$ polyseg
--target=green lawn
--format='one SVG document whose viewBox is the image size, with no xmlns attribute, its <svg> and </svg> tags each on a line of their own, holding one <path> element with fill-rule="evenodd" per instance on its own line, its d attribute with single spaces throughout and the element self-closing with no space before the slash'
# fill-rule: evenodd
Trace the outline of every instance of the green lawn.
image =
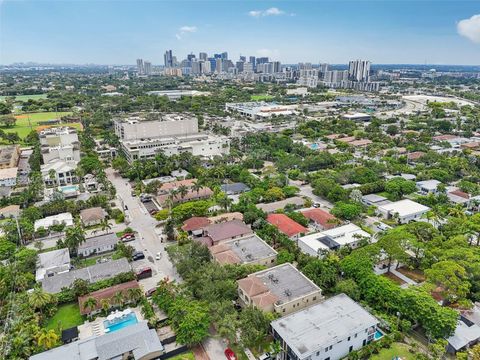
<svg viewBox="0 0 480 360">
<path fill-rule="evenodd" d="M 274 97 L 270 95 L 265 94 L 261 94 L 259 95 L 251 95 L 251 100 L 256 101 L 265 101 L 273 99 Z"/>
<path fill-rule="evenodd" d="M 36 113 L 29 113 L 14 115 L 17 119 L 15 126 L 11 127 L 0 127 L 0 129 L 6 132 L 17 132 L 21 139 L 26 137 L 31 130 L 35 130 L 37 127 L 39 122 L 49 120 L 58 119 L 62 116 L 69 115 L 73 114 L 70 112 L 40 112 Z M 69 123 L 68 126 L 74 127 L 81 130 L 81 124 L 77 123 Z"/>
<path fill-rule="evenodd" d="M 195 360 L 194 354 L 190 351 L 183 353 L 178 355 L 171 358 L 169 359 L 172 360 Z"/>
<path fill-rule="evenodd" d="M 47 97 L 47 94 L 36 94 L 34 95 L 16 95 L 15 98 L 16 101 L 27 101 L 30 99 L 37 100 L 39 99 L 43 99 Z M 0 96 L 0 101 L 4 101 L 5 100 L 7 96 Z"/>
<path fill-rule="evenodd" d="M 381 350 L 379 354 L 375 355 L 370 358 L 372 360 L 391 360 L 397 357 L 400 357 L 404 360 L 411 360 L 414 358 L 413 354 L 409 352 L 408 348 L 409 349 L 408 345 L 400 343 L 393 343 L 390 349 L 385 349 Z"/>
<path fill-rule="evenodd" d="M 59 305 L 57 312 L 47 323 L 46 327 L 48 330 L 55 329 L 59 326 L 61 329 L 65 329 L 82 324 L 84 321 L 80 313 L 78 303 L 68 303 L 70 304 Z"/>
</svg>

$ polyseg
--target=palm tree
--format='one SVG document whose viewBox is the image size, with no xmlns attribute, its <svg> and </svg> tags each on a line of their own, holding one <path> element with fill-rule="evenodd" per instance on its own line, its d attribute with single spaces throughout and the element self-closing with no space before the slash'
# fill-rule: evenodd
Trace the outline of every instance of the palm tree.
<svg viewBox="0 0 480 360">
<path fill-rule="evenodd" d="M 127 290 L 127 296 L 128 298 L 131 302 L 135 303 L 139 300 L 140 300 L 143 295 L 143 294 L 140 288 L 131 288 Z"/>
<path fill-rule="evenodd" d="M 122 292 L 121 291 L 117 291 L 113 296 L 112 299 L 113 303 L 120 306 L 123 305 L 124 300 L 124 296 Z"/>
<path fill-rule="evenodd" d="M 88 309 L 91 313 L 96 308 L 98 303 L 96 298 L 92 297 L 88 297 L 83 304 L 84 311 Z"/>
<path fill-rule="evenodd" d="M 50 303 L 52 299 L 51 295 L 45 292 L 40 288 L 36 288 L 33 292 L 30 293 L 28 299 L 29 305 L 35 309 L 41 309 Z"/>
<path fill-rule="evenodd" d="M 102 231 L 105 231 L 105 233 L 109 233 L 108 232 L 112 227 L 109 222 L 107 218 L 103 218 L 100 224 L 100 226 Z"/>
<path fill-rule="evenodd" d="M 42 328 L 36 336 L 37 340 L 37 344 L 41 347 L 47 350 L 50 349 L 56 345 L 59 339 L 59 337 L 55 331 L 51 329 L 49 330 Z"/>
<path fill-rule="evenodd" d="M 108 299 L 104 298 L 106 299 L 101 299 L 100 302 L 101 307 L 105 314 L 106 313 L 107 313 L 111 306 L 110 299 Z"/>
<path fill-rule="evenodd" d="M 199 192 L 203 187 L 198 181 L 194 181 L 196 182 L 193 182 L 192 187 L 191 187 L 193 191 L 196 191 L 198 197 Z"/>
<path fill-rule="evenodd" d="M 182 185 L 179 186 L 177 190 L 181 198 L 184 199 L 187 194 L 188 194 L 189 190 L 187 186 L 182 184 Z"/>
<path fill-rule="evenodd" d="M 85 242 L 85 235 L 83 230 L 80 226 L 76 225 L 76 226 L 68 228 L 66 231 L 65 241 L 64 242 L 66 246 L 67 246 L 71 253 L 76 254 L 77 252 L 78 246 L 84 242 Z"/>
</svg>

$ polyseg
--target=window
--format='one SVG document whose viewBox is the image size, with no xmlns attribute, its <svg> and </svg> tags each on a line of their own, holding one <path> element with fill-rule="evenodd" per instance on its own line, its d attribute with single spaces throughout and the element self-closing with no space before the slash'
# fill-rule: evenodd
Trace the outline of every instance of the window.
<svg viewBox="0 0 480 360">
<path fill-rule="evenodd" d="M 352 340 L 351 339 L 350 335 L 348 338 L 348 341 Z"/>
<path fill-rule="evenodd" d="M 354 336 L 356 339 L 358 334 L 357 335 L 357 332 Z"/>
<path fill-rule="evenodd" d="M 316 296 L 314 296 L 312 300 L 315 301 L 316 300 Z"/>
<path fill-rule="evenodd" d="M 329 347 L 325 348 L 325 352 L 328 352 L 328 348 Z"/>
<path fill-rule="evenodd" d="M 329 348 L 329 350 L 332 350 L 332 344 Z"/>
<path fill-rule="evenodd" d="M 349 353 L 353 351 L 353 346 L 350 346 L 349 349 Z"/>
</svg>

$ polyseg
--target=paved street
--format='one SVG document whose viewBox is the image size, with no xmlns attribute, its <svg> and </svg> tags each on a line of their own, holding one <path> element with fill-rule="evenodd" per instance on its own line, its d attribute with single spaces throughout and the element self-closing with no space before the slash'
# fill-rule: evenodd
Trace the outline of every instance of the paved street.
<svg viewBox="0 0 480 360">
<path fill-rule="evenodd" d="M 289 180 L 289 185 L 295 186 L 299 188 L 300 189 L 299 194 L 301 196 L 305 196 L 311 198 L 314 203 L 318 203 L 320 204 L 322 208 L 326 208 L 330 210 L 333 206 L 330 202 L 314 194 L 313 195 L 313 190 L 310 184 L 303 185 L 302 186 L 300 181 L 297 181 Z"/>
<path fill-rule="evenodd" d="M 143 251 L 146 257 L 145 260 L 132 262 L 132 266 L 136 269 L 147 266 L 151 267 L 154 273 L 153 277 L 139 281 L 146 291 L 156 286 L 159 281 L 166 277 L 179 281 L 180 278 L 169 259 L 165 251 L 165 244 L 160 241 L 161 232 L 155 228 L 157 221 L 149 215 L 137 197 L 132 197 L 131 194 L 132 189 L 128 182 L 112 169 L 110 168 L 105 171 L 108 178 L 115 187 L 123 205 L 127 207 L 126 214 L 126 218 L 127 226 L 131 228 L 138 233 L 137 239 L 129 243 L 137 249 Z M 161 255 L 160 260 L 155 260 L 155 256 L 159 251 Z"/>
</svg>

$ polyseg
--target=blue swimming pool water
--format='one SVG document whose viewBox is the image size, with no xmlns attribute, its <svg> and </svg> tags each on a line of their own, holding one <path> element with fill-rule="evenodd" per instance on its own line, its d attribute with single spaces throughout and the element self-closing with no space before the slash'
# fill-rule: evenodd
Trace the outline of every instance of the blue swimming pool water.
<svg viewBox="0 0 480 360">
<path fill-rule="evenodd" d="M 374 336 L 374 339 L 377 340 L 381 338 L 382 336 L 383 338 L 383 333 L 381 331 L 377 330 Z"/>
<path fill-rule="evenodd" d="M 104 328 L 109 330 L 106 332 L 113 332 L 134 324 L 138 323 L 138 321 L 135 314 L 134 313 L 130 313 L 130 314 L 122 318 L 111 321 L 107 320 L 104 321 Z"/>
<path fill-rule="evenodd" d="M 60 190 L 63 192 L 67 192 L 78 191 L 78 185 L 67 185 L 69 186 L 64 186 L 60 187 Z"/>
<path fill-rule="evenodd" d="M 313 150 L 317 150 L 319 146 L 318 145 L 317 143 L 312 143 L 310 146 L 311 149 Z"/>
</svg>

